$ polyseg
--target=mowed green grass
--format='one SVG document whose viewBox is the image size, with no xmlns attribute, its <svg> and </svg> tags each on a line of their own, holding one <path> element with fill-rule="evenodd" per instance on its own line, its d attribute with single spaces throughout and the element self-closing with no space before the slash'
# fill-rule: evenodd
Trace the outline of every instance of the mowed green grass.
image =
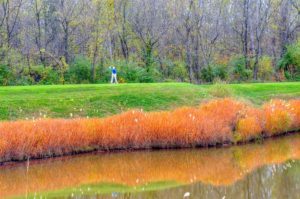
<svg viewBox="0 0 300 199">
<path fill-rule="evenodd" d="M 108 84 L 94 85 L 65 85 L 41 86 L 0 87 L 0 120 L 5 120 L 28 119 L 44 117 L 58 118 L 87 117 L 101 117 L 118 113 L 131 109 L 141 109 L 148 111 L 169 110 L 181 106 L 196 106 L 202 101 L 213 97 L 210 93 L 212 85 L 195 85 L 184 83 L 156 83 L 152 84 L 126 84 L 112 85 Z M 234 97 L 245 99 L 259 105 L 268 100 L 275 98 L 289 99 L 294 98 L 300 98 L 300 83 L 258 83 L 256 84 L 229 84 L 225 86 L 232 90 Z"/>
</svg>

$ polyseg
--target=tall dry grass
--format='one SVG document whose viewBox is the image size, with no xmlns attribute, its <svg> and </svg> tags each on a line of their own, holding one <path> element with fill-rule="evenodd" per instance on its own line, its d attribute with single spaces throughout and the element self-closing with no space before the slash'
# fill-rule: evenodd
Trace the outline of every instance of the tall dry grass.
<svg viewBox="0 0 300 199">
<path fill-rule="evenodd" d="M 260 109 L 255 108 L 250 105 L 229 98 L 225 98 L 204 103 L 195 108 L 187 107 L 178 108 L 173 111 L 155 112 L 146 113 L 140 110 L 134 110 L 110 117 L 99 119 L 74 119 L 70 120 L 62 119 L 44 119 L 32 121 L 22 121 L 0 122 L 0 157 L 1 161 L 22 160 L 29 158 L 39 158 L 56 155 L 63 155 L 83 151 L 87 151 L 99 149 L 104 150 L 123 149 L 160 148 L 201 146 L 214 145 L 218 143 L 226 143 L 234 142 L 237 134 L 238 141 L 246 141 L 259 136 L 270 136 L 295 130 L 300 129 L 300 100 L 283 101 L 281 100 L 273 100 L 266 104 Z"/>
</svg>

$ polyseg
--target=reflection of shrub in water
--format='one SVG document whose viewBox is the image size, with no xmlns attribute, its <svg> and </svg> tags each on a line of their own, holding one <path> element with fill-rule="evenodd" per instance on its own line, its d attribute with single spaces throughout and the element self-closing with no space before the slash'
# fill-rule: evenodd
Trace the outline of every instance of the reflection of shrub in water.
<svg viewBox="0 0 300 199">
<path fill-rule="evenodd" d="M 300 138 L 298 134 L 278 139 L 265 141 L 263 144 L 251 144 L 226 148 L 195 150 L 170 150 L 147 152 L 141 152 L 85 155 L 72 157 L 62 158 L 46 161 L 34 161 L 30 162 L 30 171 L 26 175 L 26 170 L 24 164 L 19 164 L 12 167 L 2 167 L 0 174 L 0 195 L 3 197 L 31 193 L 65 189 L 67 187 L 78 187 L 79 184 L 87 184 L 108 183 L 118 185 L 123 185 L 134 187 L 154 182 L 175 182 L 179 184 L 187 184 L 199 182 L 216 186 L 228 186 L 242 179 L 256 169 L 265 165 L 281 163 L 291 159 L 300 159 L 300 153 L 296 154 L 295 151 L 299 151 Z M 25 175 L 30 181 L 24 180 Z"/>
<path fill-rule="evenodd" d="M 292 137 L 284 139 L 269 140 L 262 144 L 256 144 L 246 145 L 242 147 L 232 147 L 233 155 L 234 159 L 242 169 L 256 168 L 264 164 L 274 164 L 281 163 L 289 159 L 296 159 L 300 158 L 299 154 L 294 156 L 293 150 L 296 150 L 298 148 L 296 144 L 299 140 L 299 136 L 294 139 Z"/>
</svg>

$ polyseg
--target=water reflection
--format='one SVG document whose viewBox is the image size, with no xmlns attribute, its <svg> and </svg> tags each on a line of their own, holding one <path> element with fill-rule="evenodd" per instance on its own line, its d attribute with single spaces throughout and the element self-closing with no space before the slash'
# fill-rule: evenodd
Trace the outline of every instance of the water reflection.
<svg viewBox="0 0 300 199">
<path fill-rule="evenodd" d="M 9 166 L 2 166 L 0 173 L 0 196 L 4 197 L 20 196 L 24 197 L 45 196 L 50 197 L 87 196 L 93 196 L 125 198 L 182 198 L 185 193 L 190 193 L 192 198 L 299 198 L 300 188 L 300 161 L 294 161 L 300 159 L 300 134 L 268 141 L 262 144 L 254 144 L 218 149 L 197 149 L 164 151 L 116 153 L 110 154 L 93 154 L 39 161 L 32 161 L 29 166 L 25 163 Z"/>
<path fill-rule="evenodd" d="M 231 185 L 225 186 L 214 186 L 209 184 L 197 183 L 185 186 L 160 191 L 141 193 L 134 193 L 121 195 L 117 198 L 169 198 L 176 199 L 183 198 L 184 193 L 191 193 L 189 198 L 208 199 L 271 199 L 300 199 L 300 161 L 294 162 L 291 161 L 281 165 L 266 166 L 257 170 L 244 178 Z M 108 195 L 102 198 L 111 198 Z"/>
</svg>

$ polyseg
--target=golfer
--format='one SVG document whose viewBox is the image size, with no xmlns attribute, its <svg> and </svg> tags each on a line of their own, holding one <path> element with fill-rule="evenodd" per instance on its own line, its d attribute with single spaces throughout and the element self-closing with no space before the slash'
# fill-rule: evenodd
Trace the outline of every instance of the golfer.
<svg viewBox="0 0 300 199">
<path fill-rule="evenodd" d="M 110 67 L 112 73 L 111 77 L 111 81 L 112 85 L 113 83 L 118 84 L 117 77 L 117 71 L 115 67 Z"/>
</svg>

